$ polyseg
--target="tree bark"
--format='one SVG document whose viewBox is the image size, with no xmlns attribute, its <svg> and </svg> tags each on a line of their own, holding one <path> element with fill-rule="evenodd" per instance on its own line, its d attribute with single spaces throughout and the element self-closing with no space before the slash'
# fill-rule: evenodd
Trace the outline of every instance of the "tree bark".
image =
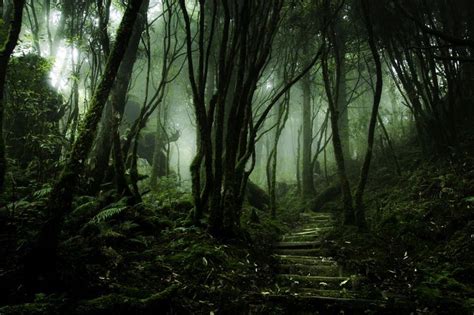
<svg viewBox="0 0 474 315">
<path fill-rule="evenodd" d="M 383 84 L 382 69 L 380 57 L 375 41 L 369 11 L 369 4 L 367 0 L 361 0 L 362 4 L 363 12 L 368 35 L 368 41 L 375 65 L 376 69 L 376 83 L 371 116 L 369 124 L 367 149 L 366 152 L 363 165 L 361 169 L 360 178 L 355 195 L 355 215 L 356 223 L 359 228 L 365 229 L 367 225 L 365 217 L 365 212 L 363 202 L 363 196 L 368 177 L 372 154 L 375 130 L 378 115 L 378 111 L 381 99 Z"/>
<path fill-rule="evenodd" d="M 105 109 L 102 120 L 102 125 L 99 132 L 94 149 L 93 156 L 94 165 L 91 171 L 92 182 L 91 191 L 96 192 L 103 181 L 107 170 L 109 166 L 109 162 L 115 130 L 120 125 L 125 108 L 128 90 L 133 71 L 133 69 L 136 59 L 141 36 L 146 22 L 146 15 L 148 8 L 149 0 L 144 0 L 142 4 L 138 18 L 134 25 L 129 44 L 126 51 L 116 77 L 115 84 L 110 96 L 110 100 Z M 119 121 L 114 122 L 115 118 Z"/>
<path fill-rule="evenodd" d="M 347 166 L 347 162 L 351 160 L 350 147 L 349 122 L 349 118 L 347 98 L 346 67 L 346 38 L 344 35 L 341 24 L 340 17 L 338 21 L 335 22 L 335 28 L 337 36 L 335 36 L 335 44 L 339 52 L 339 59 L 338 61 L 340 69 L 340 73 L 341 77 L 340 80 L 337 94 L 338 96 L 336 105 L 339 113 L 339 117 L 338 122 L 341 140 L 342 149 L 343 151 L 346 164 Z"/>
<path fill-rule="evenodd" d="M 322 62 L 323 75 L 326 93 L 328 98 L 328 105 L 330 112 L 330 119 L 332 130 L 332 138 L 334 154 L 338 171 L 338 175 L 340 183 L 344 210 L 344 224 L 349 225 L 355 224 L 355 217 L 354 213 L 352 195 L 349 182 L 346 171 L 344 156 L 339 131 L 339 125 L 338 123 L 339 113 L 336 106 L 338 97 L 337 93 L 340 77 L 340 69 L 338 64 L 337 49 L 336 50 L 336 88 L 335 86 L 336 95 L 334 100 L 331 86 L 327 61 L 327 52 L 324 54 Z"/>
<path fill-rule="evenodd" d="M 25 0 L 15 0 L 13 4 L 14 6 L 14 13 L 10 25 L 6 42 L 3 48 L 0 52 L 0 195 L 4 190 L 6 167 L 5 146 L 3 132 L 3 124 L 5 101 L 4 97 L 5 91 L 5 87 L 8 64 L 12 53 L 16 46 L 19 36 L 21 30 L 23 9 L 25 5 Z"/>
<path fill-rule="evenodd" d="M 315 194 L 313 177 L 312 158 L 312 144 L 313 136 L 312 131 L 311 86 L 310 75 L 308 72 L 302 79 L 303 102 L 302 119 L 303 123 L 302 146 L 302 194 L 305 199 L 313 198 Z"/>
<path fill-rule="evenodd" d="M 35 286 L 39 276 L 44 275 L 47 279 L 55 274 L 55 267 L 59 234 L 65 215 L 70 211 L 74 192 L 85 166 L 85 162 L 90 152 L 91 148 L 102 113 L 114 83 L 118 70 L 127 48 L 139 10 L 143 0 L 130 0 L 117 33 L 116 41 L 110 55 L 102 78 L 91 100 L 89 109 L 80 127 L 77 139 L 58 179 L 53 186 L 49 198 L 47 208 L 50 218 L 43 227 L 38 237 L 37 241 L 25 266 L 26 270 L 27 284 L 31 288 Z"/>
</svg>

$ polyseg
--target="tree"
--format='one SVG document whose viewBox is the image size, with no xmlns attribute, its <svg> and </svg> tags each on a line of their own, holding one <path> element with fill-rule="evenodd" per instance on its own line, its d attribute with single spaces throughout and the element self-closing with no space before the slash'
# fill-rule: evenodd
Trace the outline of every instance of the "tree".
<svg viewBox="0 0 474 315">
<path fill-rule="evenodd" d="M 10 23 L 9 29 L 6 41 L 3 47 L 0 51 L 0 195 L 4 190 L 6 166 L 5 147 L 3 133 L 4 105 L 5 86 L 8 64 L 12 53 L 17 43 L 19 35 L 21 30 L 23 9 L 25 4 L 25 0 L 14 0 L 13 3 L 14 8 L 13 17 Z"/>
<path fill-rule="evenodd" d="M 252 116 L 252 99 L 259 79 L 268 59 L 272 43 L 279 22 L 282 0 L 263 2 L 251 0 L 240 2 L 225 1 L 212 3 L 212 19 L 206 27 L 205 14 L 207 6 L 205 1 L 199 1 L 198 38 L 197 68 L 195 67 L 192 40 L 191 21 L 184 0 L 179 0 L 186 28 L 188 65 L 190 82 L 193 92 L 193 98 L 198 129 L 198 152 L 191 166 L 193 190 L 196 211 L 194 216 L 196 223 L 200 220 L 205 207 L 209 205 L 210 217 L 210 228 L 215 235 L 228 236 L 234 235 L 239 225 L 240 210 L 249 173 L 246 169 L 247 162 L 254 153 L 254 140 Z M 216 91 L 210 100 L 206 99 L 206 88 L 208 80 L 209 57 L 211 53 L 210 47 L 216 38 L 220 38 L 218 53 L 219 63 L 216 76 Z M 201 176 L 200 172 L 202 162 L 205 166 L 204 187 L 201 192 Z M 209 44 L 203 43 L 206 37 Z M 226 103 L 229 107 L 226 111 Z"/>
<path fill-rule="evenodd" d="M 301 81 L 303 96 L 302 121 L 302 175 L 301 173 L 302 181 L 302 194 L 305 199 L 313 197 L 315 193 L 313 173 L 314 175 L 312 160 L 312 151 L 313 129 L 311 94 L 311 77 L 308 72 L 302 79 Z"/>
<path fill-rule="evenodd" d="M 272 97 L 256 119 L 251 106 L 259 80 L 268 62 L 273 42 L 281 16 L 283 1 L 279 0 L 267 1 L 258 1 L 254 0 L 213 2 L 199 1 L 199 14 L 196 21 L 197 35 L 193 33 L 192 21 L 184 0 L 179 0 L 186 28 L 187 56 L 189 79 L 193 94 L 193 103 L 197 124 L 197 152 L 191 166 L 193 196 L 195 203 L 194 222 L 199 224 L 205 210 L 209 208 L 209 229 L 216 236 L 230 237 L 237 233 L 240 223 L 240 215 L 247 181 L 255 163 L 255 143 L 257 134 L 274 105 L 316 62 L 316 58 Z M 211 98 L 206 97 L 206 90 L 209 80 L 209 65 L 213 42 L 220 39 L 217 51 L 216 88 Z M 206 24 L 205 13 L 208 6 L 212 7 L 212 20 Z M 201 166 L 205 167 L 204 176 L 201 176 Z M 193 38 L 197 38 L 197 42 L 193 43 Z"/>
<path fill-rule="evenodd" d="M 360 177 L 355 196 L 355 222 L 359 228 L 366 228 L 366 224 L 363 200 L 363 196 L 368 176 L 372 155 L 375 130 L 378 115 L 378 111 L 381 99 L 383 83 L 381 59 L 376 45 L 370 13 L 370 8 L 368 0 L 361 0 L 362 10 L 368 37 L 368 41 L 371 53 L 374 61 L 376 72 L 376 81 L 371 115 L 368 129 L 367 146 L 366 152 L 361 170 Z"/>
<path fill-rule="evenodd" d="M 340 87 L 341 81 L 345 79 L 342 71 L 344 62 L 341 57 L 334 23 L 326 35 L 326 40 L 333 45 L 335 65 L 335 87 L 331 86 L 331 80 L 328 63 L 328 50 L 323 56 L 323 75 L 330 113 L 333 135 L 332 135 L 334 151 L 341 188 L 344 210 L 344 223 L 350 225 L 354 224 L 362 229 L 366 229 L 366 223 L 363 202 L 363 196 L 368 177 L 369 170 L 372 156 L 374 137 L 382 91 L 383 83 L 381 60 L 376 45 L 373 27 L 369 12 L 369 5 L 367 0 L 361 0 L 361 5 L 364 23 L 367 32 L 369 47 L 374 61 L 376 72 L 376 83 L 374 91 L 372 110 L 368 128 L 367 147 L 363 163 L 361 168 L 359 181 L 354 198 L 353 198 L 347 174 L 338 121 L 341 108 L 337 106 L 339 97 L 345 97 L 345 95 L 341 96 L 340 93 L 345 94 L 345 91 L 341 91 Z M 326 9 L 329 13 L 330 8 L 328 0 L 326 3 Z"/>
<path fill-rule="evenodd" d="M 347 175 L 345 162 L 339 130 L 339 112 L 337 108 L 338 93 L 341 76 L 340 66 L 338 57 L 335 58 L 336 62 L 335 87 L 331 87 L 331 81 L 328 62 L 328 51 L 326 47 L 322 57 L 322 67 L 323 77 L 328 103 L 332 133 L 332 140 L 334 153 L 341 189 L 344 211 L 344 224 L 354 224 L 355 218 L 353 207 L 353 200 L 349 181 Z M 329 41 L 327 33 L 325 41 Z M 335 53 L 337 56 L 337 49 L 335 49 Z M 333 91 L 337 91 L 334 95 Z"/>
<path fill-rule="evenodd" d="M 413 115 L 419 142 L 424 152 L 428 156 L 434 153 L 440 153 L 457 146 L 457 139 L 459 131 L 456 124 L 459 120 L 472 115 L 469 104 L 466 98 L 462 99 L 466 94 L 463 90 L 472 90 L 469 86 L 464 85 L 470 81 L 463 75 L 464 69 L 468 70 L 472 61 L 472 34 L 469 29 L 469 18 L 462 12 L 463 8 L 469 9 L 469 5 L 453 6 L 446 0 L 435 0 L 428 6 L 426 1 L 417 1 L 407 2 L 394 1 L 395 7 L 388 7 L 373 3 L 372 8 L 377 14 L 372 17 L 375 30 L 384 29 L 383 36 L 379 36 L 385 49 L 385 59 L 389 64 L 388 68 L 391 74 Z M 460 90 L 463 85 L 469 88 Z M 459 31 L 463 33 L 458 36 Z"/>
<path fill-rule="evenodd" d="M 344 211 L 344 224 L 354 224 L 355 218 L 353 207 L 353 200 L 349 181 L 347 175 L 346 166 L 339 128 L 339 109 L 338 107 L 341 89 L 340 86 L 342 78 L 340 50 L 340 46 L 336 44 L 336 35 L 334 25 L 332 22 L 323 36 L 324 36 L 325 45 L 333 44 L 335 68 L 335 83 L 333 87 L 329 69 L 329 47 L 325 47 L 322 59 L 322 69 L 323 77 L 328 103 L 332 133 L 332 139 L 334 154 L 336 162 L 341 189 Z M 324 6 L 326 16 L 330 15 L 331 9 L 330 2 L 325 0 Z"/>
<path fill-rule="evenodd" d="M 280 138 L 289 116 L 290 96 L 290 90 L 285 95 L 282 101 L 278 103 L 275 109 L 277 113 L 275 117 L 275 121 L 272 127 L 274 131 L 272 144 L 268 143 L 268 152 L 266 170 L 268 191 L 270 199 L 270 209 L 272 217 L 276 217 L 277 201 L 276 191 L 277 185 L 277 180 L 278 150 Z M 293 65 L 294 63 L 283 63 L 283 81 L 286 81 L 294 69 L 288 69 L 287 65 Z M 286 53 L 284 60 L 289 61 L 289 53 Z"/>
<path fill-rule="evenodd" d="M 76 140 L 58 179 L 54 184 L 50 193 L 47 208 L 50 217 L 41 230 L 36 243 L 27 262 L 27 284 L 34 288 L 39 275 L 49 271 L 54 273 L 57 251 L 58 239 L 64 216 L 70 211 L 74 192 L 78 183 L 79 177 L 84 169 L 87 157 L 90 151 L 102 113 L 116 77 L 120 65 L 127 48 L 139 10 L 143 0 L 130 0 L 117 33 L 116 41 L 111 52 L 101 81 L 97 88 L 91 101 L 89 109 L 82 123 Z"/>
<path fill-rule="evenodd" d="M 147 12 L 149 4 L 149 0 L 144 0 L 137 19 L 134 26 L 129 43 L 122 62 L 118 71 L 115 85 L 111 93 L 110 99 L 103 114 L 101 127 L 94 146 L 93 159 L 94 161 L 91 172 L 91 176 L 93 180 L 92 184 L 91 191 L 96 191 L 103 180 L 109 165 L 110 154 L 114 141 L 114 136 L 122 119 L 124 112 L 127 99 L 127 95 L 136 59 L 142 33 L 145 28 Z M 106 34 L 106 25 L 104 30 L 102 30 L 102 39 L 104 50 L 107 51 L 108 41 Z"/>
</svg>

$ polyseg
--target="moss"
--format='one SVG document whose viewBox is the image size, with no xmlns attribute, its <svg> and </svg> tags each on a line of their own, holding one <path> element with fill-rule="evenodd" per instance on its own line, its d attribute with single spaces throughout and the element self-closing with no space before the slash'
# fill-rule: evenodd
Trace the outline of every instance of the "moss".
<svg viewBox="0 0 474 315">
<path fill-rule="evenodd" d="M 117 293 L 105 295 L 97 298 L 80 302 L 74 312 L 74 314 L 85 314 L 89 315 L 100 314 L 153 314 L 159 312 L 166 312 L 166 310 L 171 308 L 171 299 L 174 293 L 176 293 L 178 286 L 173 285 L 160 292 L 151 295 L 145 298 L 139 298 Z"/>
<path fill-rule="evenodd" d="M 60 314 L 62 313 L 58 310 L 58 306 L 53 304 L 47 303 L 27 303 L 25 304 L 9 306 L 5 306 L 0 308 L 0 314 L 5 315 L 51 315 Z"/>
<path fill-rule="evenodd" d="M 418 302 L 421 309 L 426 308 L 435 313 L 463 314 L 474 291 L 473 264 L 474 247 L 471 236 L 474 232 L 474 218 L 468 202 L 464 198 L 471 195 L 474 188 L 470 183 L 473 165 L 467 159 L 454 164 L 442 159 L 421 162 L 413 166 L 412 170 L 406 169 L 398 180 L 379 181 L 379 174 L 375 171 L 366 194 L 366 209 L 371 232 L 365 235 L 349 227 L 338 228 L 329 235 L 331 250 L 336 259 L 348 268 L 366 275 L 367 279 L 378 291 L 391 292 L 407 296 Z M 402 165 L 410 165 L 402 161 Z"/>
</svg>

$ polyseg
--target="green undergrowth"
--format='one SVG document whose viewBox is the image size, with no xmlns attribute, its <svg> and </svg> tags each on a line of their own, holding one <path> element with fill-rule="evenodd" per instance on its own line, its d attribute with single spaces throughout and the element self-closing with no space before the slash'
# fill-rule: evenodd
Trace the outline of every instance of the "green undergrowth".
<svg viewBox="0 0 474 315">
<path fill-rule="evenodd" d="M 344 227 L 340 224 L 328 237 L 332 245 L 331 253 L 347 268 L 358 272 L 366 276 L 374 291 L 378 292 L 380 299 L 401 295 L 415 302 L 420 313 L 435 314 L 471 314 L 474 309 L 474 213 L 474 155 L 472 151 L 474 141 L 468 141 L 461 150 L 445 156 L 433 158 L 427 161 L 421 158 L 420 153 L 404 150 L 401 164 L 406 166 L 401 176 L 396 176 L 390 167 L 375 163 L 365 196 L 367 221 L 369 225 L 369 231 L 359 231 L 354 227 Z M 342 221 L 342 210 L 340 210 L 338 218 Z"/>
<path fill-rule="evenodd" d="M 143 203 L 131 206 L 126 198 L 117 200 L 111 195 L 105 194 L 97 198 L 83 196 L 75 199 L 75 208 L 67 218 L 64 226 L 60 248 L 60 261 L 57 271 L 63 293 L 39 292 L 33 297 L 27 297 L 17 283 L 11 282 L 5 294 L 10 298 L 0 310 L 0 314 L 147 314 L 180 313 L 204 314 L 217 313 L 241 313 L 246 311 L 249 296 L 259 291 L 260 287 L 271 280 L 270 267 L 271 244 L 276 240 L 285 228 L 280 222 L 271 218 L 269 213 L 246 206 L 242 215 L 240 237 L 224 243 L 214 238 L 203 228 L 189 226 L 189 216 L 192 206 L 188 193 L 175 191 L 171 199 L 169 195 L 149 193 Z M 38 230 L 45 217 L 38 212 L 35 204 L 24 204 L 22 208 L 17 207 L 16 218 L 28 218 L 28 222 L 16 220 L 18 244 L 34 237 L 31 231 Z M 12 279 L 21 278 L 21 267 L 13 262 L 13 257 L 8 270 Z"/>
</svg>

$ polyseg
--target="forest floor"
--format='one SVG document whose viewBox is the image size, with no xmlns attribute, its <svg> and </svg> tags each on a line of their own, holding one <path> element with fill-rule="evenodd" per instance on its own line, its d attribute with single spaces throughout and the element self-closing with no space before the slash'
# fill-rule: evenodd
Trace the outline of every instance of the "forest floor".
<svg viewBox="0 0 474 315">
<path fill-rule="evenodd" d="M 459 149 L 443 156 L 434 156 L 428 160 L 422 157 L 420 152 L 408 146 L 399 149 L 399 162 L 403 167 L 401 176 L 396 174 L 385 158 L 376 159 L 372 169 L 370 183 L 366 193 L 366 213 L 369 225 L 369 231 L 360 231 L 353 227 L 342 227 L 342 209 L 335 203 L 326 204 L 323 211 L 335 210 L 335 218 L 340 222 L 326 237 L 329 254 L 345 268 L 363 276 L 373 292 L 377 292 L 387 299 L 395 294 L 404 296 L 414 303 L 418 314 L 474 314 L 474 196 L 474 137 L 467 137 Z"/>
<path fill-rule="evenodd" d="M 43 219 L 30 204 L 25 202 L 23 208 L 17 207 L 17 220 L 14 225 L 16 238 L 10 240 L 8 246 L 11 252 L 0 274 L 2 286 L 0 306 L 0 314 L 155 314 L 160 313 L 181 314 L 246 313 L 248 296 L 259 292 L 264 283 L 271 282 L 270 262 L 271 246 L 284 231 L 268 214 L 262 213 L 258 223 L 252 223 L 250 211 L 245 211 L 242 218 L 242 238 L 222 243 L 203 230 L 189 225 L 188 218 L 192 205 L 188 200 L 189 194 L 175 191 L 161 193 L 168 198 L 156 198 L 145 201 L 147 206 L 128 207 L 124 200 L 111 204 L 101 199 L 82 197 L 76 200 L 76 208 L 67 219 L 60 248 L 61 261 L 57 267 L 57 271 L 61 286 L 54 292 L 45 290 L 29 296 L 20 284 L 23 275 L 21 254 L 26 241 L 41 224 Z M 1 234 L 3 242 L 8 243 L 9 234 Z"/>
<path fill-rule="evenodd" d="M 148 195 L 142 205 L 129 206 L 126 200 L 115 201 L 112 195 L 104 194 L 97 198 L 82 196 L 75 199 L 75 209 L 68 217 L 63 231 L 57 272 L 61 287 L 54 292 L 40 289 L 35 295 L 28 294 L 21 284 L 24 252 L 46 218 L 45 214 L 38 210 L 45 201 L 45 190 L 39 190 L 0 209 L 1 222 L 0 307 L 0 314 L 154 314 L 158 313 L 227 314 L 259 313 L 264 314 L 298 314 L 295 296 L 325 297 L 382 301 L 386 304 L 400 296 L 412 303 L 416 314 L 472 314 L 474 307 L 474 162 L 474 138 L 470 138 L 454 153 L 426 160 L 408 146 L 399 149 L 399 162 L 403 167 L 401 176 L 396 174 L 389 160 L 381 156 L 375 158 L 366 195 L 368 231 L 360 231 L 353 227 L 342 226 L 342 210 L 337 202 L 330 202 L 313 214 L 304 213 L 298 194 L 291 188 L 284 194 L 277 218 L 272 220 L 268 212 L 246 207 L 242 217 L 242 236 L 224 244 L 202 230 L 188 225 L 188 216 L 192 206 L 188 194 L 178 189 L 171 183 L 157 193 Z M 306 264 L 306 260 L 294 256 L 331 257 L 320 260 L 321 264 Z M 322 306 L 314 305 L 313 311 L 304 310 L 299 314 L 317 314 Z M 283 303 L 269 297 L 282 295 L 286 297 Z M 296 249 L 301 241 L 314 243 Z M 310 288 L 305 293 L 299 291 L 298 287 Z M 301 274 L 312 275 L 307 282 Z"/>
</svg>

